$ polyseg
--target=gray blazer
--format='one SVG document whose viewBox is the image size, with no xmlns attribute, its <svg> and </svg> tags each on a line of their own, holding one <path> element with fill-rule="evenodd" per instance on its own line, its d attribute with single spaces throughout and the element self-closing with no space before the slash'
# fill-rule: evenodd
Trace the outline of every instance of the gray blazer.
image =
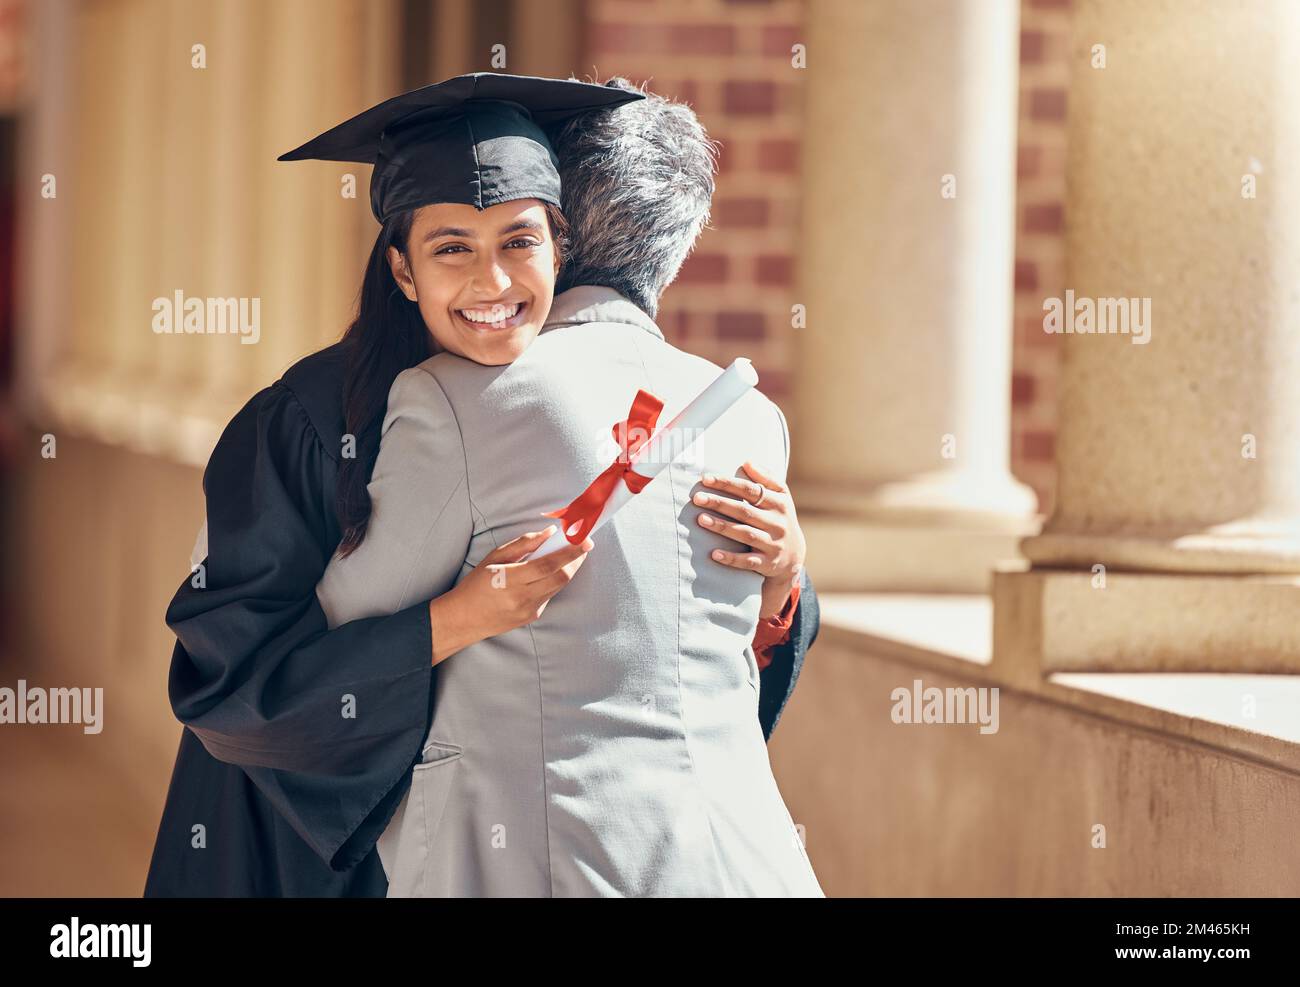
<svg viewBox="0 0 1300 987">
<path fill-rule="evenodd" d="M 784 479 L 790 440 L 778 406 L 753 390 L 593 536 L 595 547 L 575 577 L 533 622 L 460 651 L 439 665 L 432 728 L 410 789 L 378 844 L 392 896 L 822 896 L 822 892 L 773 778 L 757 713 L 759 672 L 751 644 L 758 617 L 762 576 L 717 564 L 708 552 L 736 544 L 699 526 L 691 499 L 703 471 L 733 475 L 746 458 L 771 467 Z M 331 625 L 392 612 L 450 589 L 496 546 L 548 522 L 541 514 L 566 504 L 618 455 L 610 433 L 641 387 L 664 400 L 663 423 L 715 378 L 722 368 L 667 344 L 654 322 L 610 288 L 582 287 L 559 295 L 546 326 L 518 361 L 490 367 L 444 352 L 399 375 L 390 393 L 382 444 L 369 487 L 373 510 L 366 538 L 350 557 L 332 560 L 316 591 Z"/>
</svg>

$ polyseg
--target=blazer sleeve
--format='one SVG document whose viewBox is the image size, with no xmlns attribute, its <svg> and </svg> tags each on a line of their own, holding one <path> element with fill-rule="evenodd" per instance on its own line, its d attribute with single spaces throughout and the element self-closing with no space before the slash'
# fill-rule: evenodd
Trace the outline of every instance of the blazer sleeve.
<svg viewBox="0 0 1300 987">
<path fill-rule="evenodd" d="M 335 476 L 330 456 L 293 392 L 278 382 L 255 396 L 226 427 L 210 459 L 203 481 L 207 504 L 207 555 L 201 566 L 179 587 L 165 618 L 177 638 L 168 681 L 173 712 L 215 759 L 240 766 L 284 819 L 331 868 L 342 872 L 365 858 L 388 823 L 409 782 L 409 768 L 418 761 L 432 710 L 433 665 L 427 600 L 386 617 L 355 621 L 331 630 L 314 591 L 337 539 L 331 515 L 333 491 L 323 478 Z"/>
<path fill-rule="evenodd" d="M 399 612 L 413 601 L 432 599 L 453 587 L 467 557 L 473 529 L 465 453 L 456 417 L 437 379 L 420 366 L 399 374 L 390 391 L 379 452 L 368 489 L 373 509 L 363 541 L 349 556 L 332 558 L 316 590 L 330 626 Z"/>
<path fill-rule="evenodd" d="M 794 689 L 808 650 L 814 642 L 819 629 L 819 604 L 806 563 L 800 574 L 800 590 L 787 640 L 772 647 L 770 661 L 760 669 L 759 717 L 765 740 L 769 740 Z M 790 449 L 788 424 L 778 405 L 774 405 L 780 420 L 785 446 L 787 478 Z"/>
<path fill-rule="evenodd" d="M 807 566 L 801 572 L 800 593 L 788 642 L 772 647 L 772 660 L 760 672 L 759 717 L 765 740 L 769 740 L 794 689 L 808 652 L 815 640 L 819 627 L 819 604 Z"/>
</svg>

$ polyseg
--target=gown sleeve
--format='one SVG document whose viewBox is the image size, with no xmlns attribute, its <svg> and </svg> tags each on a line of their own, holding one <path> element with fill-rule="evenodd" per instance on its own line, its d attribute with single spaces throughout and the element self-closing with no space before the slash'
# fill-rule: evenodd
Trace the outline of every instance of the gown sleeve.
<svg viewBox="0 0 1300 987">
<path fill-rule="evenodd" d="M 390 390 L 380 449 L 368 489 L 373 507 L 365 538 L 348 557 L 331 559 L 316 590 L 330 626 L 398 611 L 416 599 L 429 599 L 452 589 L 469 552 L 473 528 L 464 446 L 454 414 L 436 378 L 419 366 L 399 374 Z"/>
<path fill-rule="evenodd" d="M 285 820 L 332 870 L 345 871 L 366 857 L 400 801 L 413 764 L 417 763 L 432 711 L 433 665 L 427 599 L 389 616 L 352 622 L 330 630 L 314 590 L 338 539 L 331 512 L 334 463 L 294 393 L 279 382 L 257 394 L 229 423 L 210 458 L 203 482 L 207 505 L 207 557 L 202 567 L 181 585 L 165 616 L 177 639 L 169 679 L 169 695 L 175 715 L 218 761 L 239 765 Z"/>
<path fill-rule="evenodd" d="M 819 629 L 819 602 L 806 565 L 801 571 L 800 590 L 787 640 L 772 647 L 770 660 L 760 671 L 759 718 L 765 739 L 769 740 L 794 689 L 808 650 L 814 642 Z"/>
</svg>

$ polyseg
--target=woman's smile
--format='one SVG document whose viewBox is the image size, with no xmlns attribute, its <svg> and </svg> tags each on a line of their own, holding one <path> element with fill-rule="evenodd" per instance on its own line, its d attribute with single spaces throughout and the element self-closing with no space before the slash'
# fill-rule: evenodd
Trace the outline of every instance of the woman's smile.
<svg viewBox="0 0 1300 987">
<path fill-rule="evenodd" d="M 437 350 L 447 351 L 484 365 L 499 366 L 515 361 L 540 332 L 553 300 L 555 280 L 561 261 L 553 229 L 563 229 L 563 218 L 554 205 L 533 198 L 501 202 L 480 210 L 466 203 L 432 203 L 415 211 L 409 233 L 407 254 L 390 245 L 388 255 L 391 272 L 408 299 L 416 303 Z"/>
<path fill-rule="evenodd" d="M 496 303 L 486 306 L 478 306 L 471 308 L 453 309 L 453 314 L 475 332 L 488 332 L 514 328 L 522 324 L 526 319 L 529 306 L 527 302 L 514 302 L 512 303 Z"/>
</svg>

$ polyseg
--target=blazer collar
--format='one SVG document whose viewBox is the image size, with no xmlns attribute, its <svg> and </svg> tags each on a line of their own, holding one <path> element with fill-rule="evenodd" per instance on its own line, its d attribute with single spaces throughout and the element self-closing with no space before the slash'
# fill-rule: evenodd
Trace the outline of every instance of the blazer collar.
<svg viewBox="0 0 1300 987">
<path fill-rule="evenodd" d="M 660 339 L 664 339 L 663 333 L 652 319 L 632 302 L 615 290 L 604 286 L 584 285 L 574 287 L 555 296 L 550 312 L 541 332 L 564 326 L 591 323 L 623 323 L 637 326 L 644 329 Z"/>
</svg>

